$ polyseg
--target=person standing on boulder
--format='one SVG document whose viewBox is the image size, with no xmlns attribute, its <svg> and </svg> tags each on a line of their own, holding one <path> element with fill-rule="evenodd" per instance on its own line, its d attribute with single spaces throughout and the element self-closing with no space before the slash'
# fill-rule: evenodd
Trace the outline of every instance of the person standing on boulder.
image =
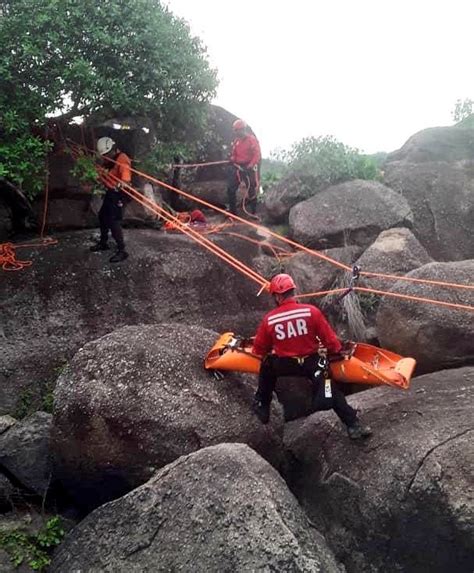
<svg viewBox="0 0 474 573">
<path fill-rule="evenodd" d="M 296 286 L 291 276 L 284 274 L 278 274 L 272 278 L 269 289 L 278 307 L 266 314 L 259 326 L 253 345 L 253 353 L 264 357 L 260 370 L 258 388 L 255 397 L 254 409 L 261 422 L 265 424 L 269 422 L 272 397 L 278 376 L 302 376 L 311 380 L 313 387 L 313 398 L 316 409 L 333 409 L 346 427 L 350 438 L 355 439 L 371 436 L 371 430 L 360 423 L 356 411 L 349 405 L 340 389 L 325 376 L 326 358 L 319 355 L 320 341 L 329 354 L 339 354 L 343 346 L 321 311 L 313 305 L 297 303 L 294 297 Z"/>
<path fill-rule="evenodd" d="M 257 202 L 257 193 L 260 185 L 259 180 L 259 166 L 261 159 L 261 152 L 259 143 L 256 137 L 250 132 L 246 123 L 241 119 L 237 119 L 233 124 L 234 140 L 232 144 L 232 151 L 230 157 L 231 166 L 230 167 L 227 192 L 230 212 L 236 215 L 236 194 L 242 181 L 246 184 L 248 191 L 248 206 L 251 213 L 255 214 Z"/>
<path fill-rule="evenodd" d="M 124 195 L 121 189 L 121 183 L 130 183 L 132 178 L 131 169 L 131 159 L 117 147 L 114 141 L 109 137 L 101 137 L 97 143 L 97 151 L 105 159 L 108 172 L 102 178 L 106 191 L 99 214 L 100 232 L 100 241 L 89 249 L 93 252 L 109 250 L 108 241 L 109 229 L 116 243 L 117 251 L 110 259 L 111 263 L 121 262 L 127 258 L 128 254 L 125 249 L 125 245 L 121 222 L 123 217 Z"/>
</svg>

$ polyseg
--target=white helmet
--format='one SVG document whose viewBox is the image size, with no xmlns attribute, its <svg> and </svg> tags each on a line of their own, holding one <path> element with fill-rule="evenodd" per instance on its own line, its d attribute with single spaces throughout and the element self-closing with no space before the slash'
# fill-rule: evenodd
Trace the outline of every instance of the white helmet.
<svg viewBox="0 0 474 573">
<path fill-rule="evenodd" d="M 115 145 L 115 141 L 113 140 L 109 137 L 102 137 L 98 139 L 97 144 L 97 151 L 100 155 L 104 155 L 112 150 L 112 149 Z"/>
</svg>

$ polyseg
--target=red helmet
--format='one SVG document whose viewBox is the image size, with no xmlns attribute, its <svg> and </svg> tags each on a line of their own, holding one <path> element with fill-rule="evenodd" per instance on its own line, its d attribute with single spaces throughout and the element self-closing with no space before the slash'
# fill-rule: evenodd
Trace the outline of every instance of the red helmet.
<svg viewBox="0 0 474 573">
<path fill-rule="evenodd" d="M 270 282 L 269 289 L 270 294 L 282 294 L 288 291 L 296 288 L 295 283 L 291 276 L 287 274 L 277 274 L 272 278 Z"/>
<path fill-rule="evenodd" d="M 232 128 L 234 131 L 246 129 L 247 127 L 247 125 L 245 121 L 241 119 L 238 119 L 233 122 Z"/>
</svg>

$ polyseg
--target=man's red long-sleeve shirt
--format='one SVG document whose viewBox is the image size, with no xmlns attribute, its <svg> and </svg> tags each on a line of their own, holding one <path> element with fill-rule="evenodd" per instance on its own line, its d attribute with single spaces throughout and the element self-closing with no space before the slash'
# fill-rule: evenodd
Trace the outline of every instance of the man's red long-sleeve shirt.
<svg viewBox="0 0 474 573">
<path fill-rule="evenodd" d="M 253 346 L 253 353 L 263 356 L 269 353 L 273 350 L 276 355 L 282 357 L 292 357 L 305 356 L 316 353 L 321 344 L 328 349 L 329 353 L 336 353 L 340 351 L 341 344 L 335 333 L 320 310 L 313 305 L 297 303 L 294 298 L 290 298 L 265 315 L 257 331 Z"/>
<path fill-rule="evenodd" d="M 259 143 L 256 137 L 250 133 L 241 138 L 237 138 L 233 141 L 230 161 L 246 168 L 251 169 L 261 161 L 261 152 Z"/>
</svg>

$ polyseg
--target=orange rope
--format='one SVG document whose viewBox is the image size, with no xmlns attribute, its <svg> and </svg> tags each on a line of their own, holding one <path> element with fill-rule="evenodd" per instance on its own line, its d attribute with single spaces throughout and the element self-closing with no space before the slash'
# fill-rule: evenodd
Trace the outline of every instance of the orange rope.
<svg viewBox="0 0 474 573">
<path fill-rule="evenodd" d="M 218 161 L 202 163 L 186 164 L 172 164 L 171 167 L 174 168 L 197 168 L 209 166 L 212 166 L 228 164 L 231 162 L 228 160 L 221 160 L 223 161 Z"/>
<path fill-rule="evenodd" d="M 321 291 L 296 295 L 295 299 L 296 298 L 302 298 L 317 297 L 329 295 L 338 293 L 345 292 L 349 289 L 347 288 L 338 288 L 329 290 L 323 291 Z"/>
<path fill-rule="evenodd" d="M 204 200 L 187 193 L 163 182 L 138 170 L 132 168 L 132 171 L 141 176 L 163 187 L 176 192 L 188 198 L 204 205 L 225 215 L 225 216 L 250 226 L 258 230 L 263 230 L 270 235 L 282 241 L 308 253 L 309 254 L 316 256 L 341 268 L 348 271 L 352 271 L 351 267 L 337 261 L 323 254 L 308 248 L 298 243 L 280 235 L 262 226 L 226 211 Z"/>
<path fill-rule="evenodd" d="M 268 283 L 268 281 L 252 269 L 228 253 L 223 249 L 187 225 L 155 203 L 142 195 L 135 189 L 131 185 L 125 184 L 115 177 L 116 181 L 121 183 L 123 191 L 142 205 L 168 221 L 172 222 L 178 229 L 212 252 L 233 267 L 264 288 Z"/>
<path fill-rule="evenodd" d="M 309 254 L 317 257 L 345 270 L 352 272 L 352 268 L 334 259 L 280 235 L 262 226 L 242 218 L 224 210 L 204 200 L 187 193 L 140 171 L 131 169 L 136 173 L 163 187 L 176 192 L 184 196 L 189 199 L 196 201 L 233 219 L 259 230 L 263 230 L 270 235 L 292 246 Z M 395 280 L 403 280 L 413 282 L 456 288 L 469 289 L 474 289 L 474 285 L 468 285 L 455 283 L 451 283 L 426 279 L 420 279 L 380 273 L 369 273 L 368 271 L 359 273 L 361 274 L 375 276 L 382 278 L 389 278 Z"/>
<path fill-rule="evenodd" d="M 145 173 L 132 168 L 133 172 L 163 187 L 176 192 L 192 200 L 202 204 L 231 218 L 253 227 L 259 230 L 263 229 L 269 234 L 286 243 L 294 246 L 299 249 L 316 256 L 341 268 L 351 271 L 350 267 L 333 259 L 297 243 L 285 237 L 283 237 L 255 223 L 246 220 L 236 215 L 229 213 L 218 207 L 161 181 Z M 459 309 L 470 310 L 474 310 L 473 306 L 451 303 L 431 299 L 372 289 L 361 287 L 353 287 L 353 290 L 378 294 L 440 305 Z M 410 277 L 402 277 L 406 280 L 411 280 L 415 282 L 455 288 L 462 288 L 473 289 L 473 286 L 453 283 L 445 283 L 441 281 L 432 281 L 428 279 L 413 279 Z M 315 293 L 310 293 L 299 296 L 323 296 L 323 294 L 328 294 L 337 292 L 348 291 L 343 288 L 325 292 Z M 381 278 L 392 278 L 399 281 L 401 277 L 394 275 L 385 275 L 382 273 L 370 273 L 371 276 L 377 276 Z M 263 286 L 269 285 L 267 281 L 261 277 L 259 278 L 264 280 Z M 367 272 L 362 274 L 370 274 Z"/>
<path fill-rule="evenodd" d="M 293 246 L 300 250 L 324 260 L 338 267 L 351 272 L 352 268 L 328 256 L 313 250 L 278 234 L 258 224 L 233 214 L 204 200 L 172 186 L 152 176 L 134 168 L 130 168 L 132 172 L 166 189 L 176 192 L 181 195 L 220 213 L 227 217 L 245 224 L 258 230 L 262 230 L 275 238 Z M 113 159 L 107 158 L 111 163 L 117 163 Z M 94 150 L 88 150 L 95 154 Z M 76 142 L 72 142 L 77 147 Z"/>
<path fill-rule="evenodd" d="M 22 248 L 31 248 L 44 247 L 57 244 L 57 240 L 50 238 L 44 238 L 37 242 L 13 244 L 15 243 L 4 243 L 0 244 L 0 266 L 5 271 L 18 271 L 31 266 L 33 261 L 23 261 L 16 258 L 15 250 Z"/>
<path fill-rule="evenodd" d="M 401 276 L 374 272 L 365 271 L 361 271 L 360 275 L 376 277 L 381 278 L 387 278 L 392 279 L 398 281 L 405 281 L 417 283 L 426 284 L 445 287 L 458 288 L 474 290 L 474 285 L 470 285 L 454 283 L 447 282 L 428 279 L 420 279 L 412 277 Z"/>
<path fill-rule="evenodd" d="M 16 250 L 20 248 L 32 248 L 43 247 L 53 245 L 58 243 L 58 241 L 48 237 L 44 237 L 44 232 L 46 227 L 49 199 L 49 169 L 46 158 L 45 187 L 44 205 L 43 209 L 40 236 L 40 240 L 33 243 L 22 243 L 18 244 L 12 243 L 0 243 L 0 265 L 3 271 L 19 271 L 31 266 L 33 262 L 30 260 L 26 261 L 20 260 L 16 258 Z"/>
<path fill-rule="evenodd" d="M 363 292 L 376 294 L 398 298 L 402 299 L 415 301 L 433 304 L 458 309 L 466 310 L 470 311 L 474 311 L 474 306 L 466 305 L 455 303 L 446 302 L 428 298 L 420 297 L 412 295 L 407 295 L 400 293 L 390 292 L 373 289 L 362 287 L 353 287 L 353 290 Z"/>
</svg>

